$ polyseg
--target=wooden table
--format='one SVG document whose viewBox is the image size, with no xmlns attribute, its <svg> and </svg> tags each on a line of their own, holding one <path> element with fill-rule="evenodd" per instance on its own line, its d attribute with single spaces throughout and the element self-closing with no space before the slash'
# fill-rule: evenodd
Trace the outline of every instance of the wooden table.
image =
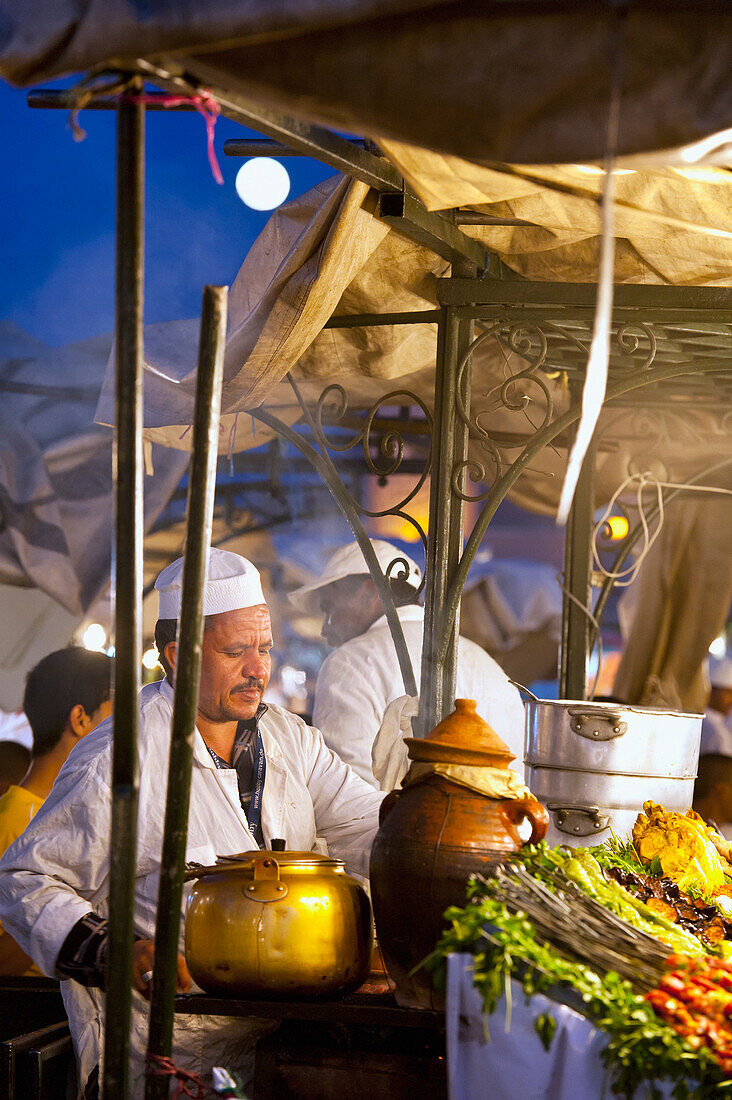
<svg viewBox="0 0 732 1100">
<path fill-rule="evenodd" d="M 385 982 L 371 981 L 356 992 L 339 1000 L 321 1001 L 256 1000 L 195 994 L 176 997 L 176 1012 L 279 1020 L 280 1029 L 258 1043 L 255 1060 L 254 1100 L 327 1100 L 344 1095 L 353 1100 L 423 1100 L 447 1100 L 444 1012 L 400 1007 Z"/>
</svg>

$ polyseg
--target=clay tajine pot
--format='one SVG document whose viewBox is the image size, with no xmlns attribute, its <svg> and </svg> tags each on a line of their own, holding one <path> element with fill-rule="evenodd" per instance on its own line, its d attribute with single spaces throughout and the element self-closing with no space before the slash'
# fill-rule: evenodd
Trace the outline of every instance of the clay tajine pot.
<svg viewBox="0 0 732 1100">
<path fill-rule="evenodd" d="M 467 879 L 475 872 L 490 876 L 493 867 L 523 845 L 517 827 L 527 817 L 532 823 L 531 843 L 544 838 L 549 821 L 544 807 L 531 796 L 520 799 L 494 799 L 431 773 L 423 780 L 389 794 L 382 805 L 381 826 L 372 848 L 370 874 L 373 907 L 378 939 L 390 977 L 396 982 L 396 1001 L 405 1006 L 442 1007 L 442 999 L 433 991 L 430 976 L 423 968 L 409 974 L 431 952 L 445 927 L 443 913 L 450 905 L 464 906 Z M 410 757 L 417 761 L 506 768 L 514 756 L 491 727 L 476 714 L 474 700 L 456 700 L 456 709 L 424 739 L 406 739 Z"/>
</svg>

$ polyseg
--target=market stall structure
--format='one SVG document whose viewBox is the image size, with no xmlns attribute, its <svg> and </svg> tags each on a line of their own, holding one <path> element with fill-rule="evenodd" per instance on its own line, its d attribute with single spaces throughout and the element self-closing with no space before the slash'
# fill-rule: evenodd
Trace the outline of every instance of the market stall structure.
<svg viewBox="0 0 732 1100">
<path fill-rule="evenodd" d="M 430 523 L 426 533 L 426 638 L 419 722 L 422 735 L 450 708 L 460 596 L 473 556 L 499 502 L 512 489 L 547 509 L 555 508 L 590 351 L 600 224 L 602 169 L 594 165 L 545 167 L 561 161 L 598 160 L 615 151 L 617 245 L 608 386 L 594 446 L 601 458 L 584 462 L 568 528 L 562 690 L 567 697 L 585 696 L 587 660 L 597 615 L 589 615 L 593 504 L 612 495 L 630 474 L 653 473 L 653 489 L 678 493 L 691 482 L 725 488 L 730 331 L 728 173 L 712 162 L 725 141 L 705 139 L 728 124 L 718 5 L 678 5 L 673 19 L 659 18 L 651 5 L 637 4 L 626 16 L 584 8 L 572 27 L 562 77 L 571 90 L 553 98 L 554 66 L 536 64 L 521 86 L 521 114 L 507 107 L 509 81 L 489 82 L 503 125 L 486 124 L 486 81 L 467 89 L 446 55 L 503 35 L 502 47 L 533 39 L 540 19 L 542 51 L 567 38 L 569 12 L 559 3 L 528 17 L 504 6 L 486 19 L 462 4 L 351 4 L 338 17 L 323 3 L 312 27 L 277 25 L 261 10 L 236 40 L 227 4 L 184 26 L 151 21 L 142 38 L 121 7 L 101 5 L 79 22 L 59 10 L 53 36 L 66 44 L 51 57 L 43 43 L 24 54 L 13 35 L 2 72 L 27 83 L 70 70 L 93 70 L 75 93 L 31 93 L 32 106 L 112 107 L 118 111 L 118 315 L 115 387 L 103 390 L 98 416 L 117 423 L 117 542 L 117 690 L 113 851 L 120 853 L 112 905 L 109 996 L 117 1008 L 107 1030 L 106 1095 L 127 1094 L 126 1039 L 135 811 L 135 719 L 139 669 L 140 526 L 143 368 L 147 364 L 160 389 L 146 385 L 145 423 L 149 438 L 174 444 L 193 420 L 194 360 L 179 355 L 179 376 L 161 371 L 153 340 L 142 341 L 142 144 L 146 108 L 222 110 L 285 146 L 262 151 L 308 153 L 347 174 L 275 218 L 270 232 L 287 247 L 255 246 L 232 290 L 228 339 L 202 341 L 202 360 L 223 358 L 222 449 L 252 442 L 247 413 L 306 453 L 338 499 L 369 560 L 358 504 L 342 488 L 329 444 L 329 421 L 342 419 L 376 472 L 397 472 L 408 430 L 432 436 L 421 484 L 430 475 Z M 693 575 L 699 626 L 678 655 L 667 630 L 640 675 L 639 698 L 654 675 L 676 705 L 700 700 L 699 666 L 729 604 L 730 570 L 707 530 L 719 520 L 705 503 L 683 519 L 686 559 L 697 559 L 700 546 L 716 567 L 713 593 L 700 570 Z M 370 116 L 374 75 L 393 90 L 413 69 L 406 62 L 418 41 L 444 74 L 440 111 L 410 111 L 411 96 L 386 98 L 377 119 Z M 156 962 L 157 1053 L 164 1053 L 172 1006 L 175 944 L 170 960 Z M 394 633 L 408 695 L 416 688 L 383 575 L 370 560 Z M 176 873 L 158 921 L 178 920 L 184 849 L 168 851 Z M 378 144 L 350 142 L 330 128 L 293 120 L 271 103 L 368 134 Z M 383 59 L 368 81 L 339 78 L 353 51 Z M 646 28 L 664 36 L 673 64 L 636 49 Z M 476 495 L 483 507 L 467 545 L 462 549 L 462 505 Z M 193 640 L 201 609 L 192 584 L 180 631 Z M 185 770 L 185 728 L 193 723 L 190 702 L 175 724 Z M 651 447 L 647 420 L 636 416 L 638 390 L 653 409 Z M 638 151 L 686 145 L 681 154 L 659 153 L 654 168 Z M 345 392 L 322 383 L 345 380 L 356 421 L 346 421 Z M 278 45 L 246 45 L 246 36 L 266 29 Z M 106 32 L 103 56 L 90 45 L 102 15 Z M 619 110 L 618 135 L 608 150 L 608 116 Z M 210 460 L 198 458 L 209 474 L 198 491 L 210 503 Z M 387 429 L 381 449 L 372 447 L 373 426 Z M 668 604 L 656 599 L 658 623 L 669 622 Z M 216 416 L 209 406 L 200 437 L 209 435 Z M 404 423 L 388 417 L 393 407 L 411 409 Z M 672 579 L 688 568 L 682 554 L 671 566 Z M 409 520 L 410 490 L 395 509 Z M 680 115 L 677 103 L 695 103 L 697 114 Z M 143 89 L 143 79 L 162 89 L 162 99 Z M 384 15 L 394 35 L 384 50 Z M 188 805 L 180 799 L 176 818 L 184 823 Z M 311 440 L 292 426 L 304 417 Z M 683 100 L 678 88 L 689 80 L 694 90 Z M 216 48 L 225 24 L 228 49 Z M 233 155 L 258 152 L 240 144 Z"/>
</svg>

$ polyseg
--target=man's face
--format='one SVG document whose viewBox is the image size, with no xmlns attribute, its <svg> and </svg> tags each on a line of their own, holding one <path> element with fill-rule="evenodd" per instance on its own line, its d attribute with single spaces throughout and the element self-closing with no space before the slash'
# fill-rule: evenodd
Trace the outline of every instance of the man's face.
<svg viewBox="0 0 732 1100">
<path fill-rule="evenodd" d="M 336 647 L 355 637 L 365 633 L 383 612 L 373 583 L 368 577 L 356 575 L 343 578 L 323 588 L 320 597 L 320 605 L 325 617 L 321 632 L 322 636 L 328 645 Z"/>
<path fill-rule="evenodd" d="M 225 723 L 250 719 L 255 715 L 270 678 L 272 638 L 270 616 L 266 604 L 228 612 L 209 617 L 203 636 L 201 678 L 198 706 L 199 713 L 211 723 Z"/>
<path fill-rule="evenodd" d="M 732 689 L 728 688 L 713 687 L 710 699 L 710 705 L 717 711 L 725 716 L 729 714 L 732 709 Z"/>
</svg>

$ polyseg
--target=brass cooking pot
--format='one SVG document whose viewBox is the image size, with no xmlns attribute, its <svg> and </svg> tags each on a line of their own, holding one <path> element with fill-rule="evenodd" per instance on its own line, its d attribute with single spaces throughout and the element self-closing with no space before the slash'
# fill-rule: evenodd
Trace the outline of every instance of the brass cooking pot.
<svg viewBox="0 0 732 1100">
<path fill-rule="evenodd" d="M 185 928 L 185 958 L 194 981 L 207 992 L 253 996 L 294 997 L 329 996 L 351 992 L 364 982 L 369 972 L 372 936 L 370 903 L 360 883 L 345 872 L 344 862 L 311 852 L 249 852 L 188 873 L 189 889 Z"/>
</svg>

